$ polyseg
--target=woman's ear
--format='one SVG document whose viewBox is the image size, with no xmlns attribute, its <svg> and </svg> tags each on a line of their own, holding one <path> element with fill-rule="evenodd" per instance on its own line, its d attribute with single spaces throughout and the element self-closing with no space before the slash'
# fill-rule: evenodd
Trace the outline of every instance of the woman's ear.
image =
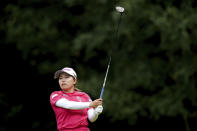
<svg viewBox="0 0 197 131">
<path fill-rule="evenodd" d="M 77 79 L 73 78 L 74 82 L 75 85 L 77 83 Z"/>
</svg>

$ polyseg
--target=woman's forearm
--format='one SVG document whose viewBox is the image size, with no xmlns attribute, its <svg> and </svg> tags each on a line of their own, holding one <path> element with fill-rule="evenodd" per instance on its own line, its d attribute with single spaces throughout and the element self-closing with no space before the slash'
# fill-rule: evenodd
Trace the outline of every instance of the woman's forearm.
<svg viewBox="0 0 197 131">
<path fill-rule="evenodd" d="M 80 102 L 70 101 L 64 98 L 62 98 L 58 100 L 55 104 L 56 106 L 67 109 L 77 110 L 82 109 L 89 108 L 90 104 L 90 102 Z"/>
<path fill-rule="evenodd" d="M 96 114 L 94 109 L 92 108 L 88 110 L 88 120 L 91 122 L 93 122 L 97 120 L 99 114 Z"/>
</svg>

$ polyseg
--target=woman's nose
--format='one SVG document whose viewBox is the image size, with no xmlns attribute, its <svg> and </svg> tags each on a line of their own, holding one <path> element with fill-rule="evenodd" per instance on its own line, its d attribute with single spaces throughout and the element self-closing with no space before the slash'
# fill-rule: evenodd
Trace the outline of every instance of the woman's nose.
<svg viewBox="0 0 197 131">
<path fill-rule="evenodd" d="M 67 79 L 62 79 L 63 82 L 67 81 L 65 80 Z"/>
</svg>

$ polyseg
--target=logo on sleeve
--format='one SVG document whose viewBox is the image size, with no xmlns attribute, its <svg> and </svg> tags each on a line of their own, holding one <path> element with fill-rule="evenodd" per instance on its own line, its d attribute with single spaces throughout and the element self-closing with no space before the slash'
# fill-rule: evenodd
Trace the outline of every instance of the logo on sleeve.
<svg viewBox="0 0 197 131">
<path fill-rule="evenodd" d="M 59 94 L 54 94 L 53 96 L 52 94 L 52 99 L 58 95 Z"/>
<path fill-rule="evenodd" d="M 76 98 L 79 102 L 83 102 L 82 101 L 81 97 L 77 96 Z"/>
</svg>

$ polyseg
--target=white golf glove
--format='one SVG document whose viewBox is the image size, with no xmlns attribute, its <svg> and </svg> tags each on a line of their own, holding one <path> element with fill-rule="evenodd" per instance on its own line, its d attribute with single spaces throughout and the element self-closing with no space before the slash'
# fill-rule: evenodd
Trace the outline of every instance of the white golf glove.
<svg viewBox="0 0 197 131">
<path fill-rule="evenodd" d="M 99 115 L 100 114 L 101 114 L 103 110 L 103 106 L 101 105 L 97 106 L 94 110 L 95 114 Z"/>
</svg>

